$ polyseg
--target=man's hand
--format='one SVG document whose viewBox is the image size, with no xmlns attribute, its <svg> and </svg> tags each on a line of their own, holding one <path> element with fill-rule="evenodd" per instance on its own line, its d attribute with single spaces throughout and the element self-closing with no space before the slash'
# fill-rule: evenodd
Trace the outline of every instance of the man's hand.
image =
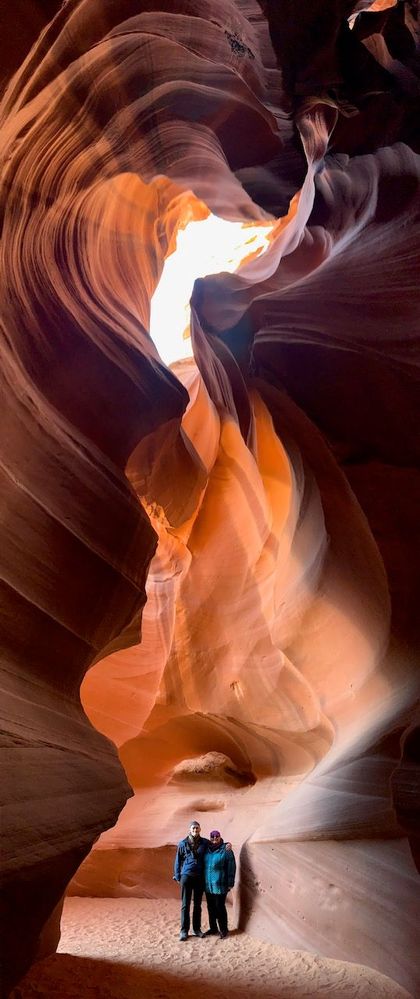
<svg viewBox="0 0 420 999">
<path fill-rule="evenodd" d="M 232 846 L 231 842 L 226 842 L 226 844 L 225 845 L 227 850 L 232 851 Z"/>
</svg>

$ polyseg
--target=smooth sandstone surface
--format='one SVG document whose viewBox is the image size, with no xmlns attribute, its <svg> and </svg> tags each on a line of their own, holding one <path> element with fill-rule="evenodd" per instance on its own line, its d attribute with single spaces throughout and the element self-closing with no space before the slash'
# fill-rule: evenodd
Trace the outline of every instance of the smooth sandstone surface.
<svg viewBox="0 0 420 999">
<path fill-rule="evenodd" d="M 3 758 L 7 783 L 4 834 L 7 990 L 37 957 L 55 949 L 63 893 L 148 899 L 175 898 L 170 871 L 174 847 L 193 817 L 232 840 L 240 867 L 235 913 L 241 928 L 265 942 L 375 967 L 414 995 L 420 987 L 414 934 L 418 917 L 419 816 L 418 437 L 419 226 L 418 74 L 412 6 L 390 2 L 307 4 L 297 19 L 290 4 L 243 0 L 134 0 L 67 0 L 36 42 L 40 15 L 37 4 L 24 37 L 36 41 L 4 92 L 0 107 L 1 143 L 2 417 L 1 449 Z M 272 226 L 268 250 L 249 256 L 237 273 L 220 273 L 196 281 L 191 301 L 191 356 L 166 366 L 150 336 L 150 302 L 181 228 L 212 213 L 231 221 Z M 18 47 L 7 63 L 16 68 L 24 55 Z"/>
</svg>

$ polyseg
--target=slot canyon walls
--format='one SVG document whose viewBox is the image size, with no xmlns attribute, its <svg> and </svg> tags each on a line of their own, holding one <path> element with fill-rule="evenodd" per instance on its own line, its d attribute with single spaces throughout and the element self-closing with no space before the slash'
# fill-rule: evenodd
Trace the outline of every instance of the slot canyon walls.
<svg viewBox="0 0 420 999">
<path fill-rule="evenodd" d="M 4 92 L 1 108 L 2 232 L 2 630 L 3 750 L 9 795 L 3 819 L 8 987 L 53 941 L 60 898 L 94 842 L 102 838 L 74 877 L 71 892 L 157 896 L 172 893 L 170 865 L 174 845 L 193 816 L 221 828 L 240 854 L 240 887 L 236 904 L 241 927 L 268 940 L 372 965 L 415 993 L 418 838 L 418 500 L 418 335 L 419 85 L 411 3 L 307 3 L 297 18 L 291 3 L 218 0 L 68 0 L 40 36 Z M 165 366 L 149 334 L 150 302 L 180 227 L 209 213 L 234 221 L 272 224 L 269 250 L 247 259 L 237 274 L 222 273 L 196 282 L 191 305 L 191 357 Z"/>
</svg>

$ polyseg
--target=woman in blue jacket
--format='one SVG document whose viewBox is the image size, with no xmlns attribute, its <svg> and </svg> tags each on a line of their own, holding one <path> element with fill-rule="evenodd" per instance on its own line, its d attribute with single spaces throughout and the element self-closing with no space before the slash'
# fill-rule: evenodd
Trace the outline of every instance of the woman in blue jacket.
<svg viewBox="0 0 420 999">
<path fill-rule="evenodd" d="M 224 842 L 219 831 L 213 830 L 210 834 L 210 842 L 204 856 L 204 868 L 205 888 L 210 926 L 204 935 L 215 935 L 219 933 L 220 938 L 225 938 L 228 934 L 228 926 L 226 906 L 226 897 L 229 890 L 234 887 L 236 868 L 235 858 L 233 852 Z"/>
</svg>

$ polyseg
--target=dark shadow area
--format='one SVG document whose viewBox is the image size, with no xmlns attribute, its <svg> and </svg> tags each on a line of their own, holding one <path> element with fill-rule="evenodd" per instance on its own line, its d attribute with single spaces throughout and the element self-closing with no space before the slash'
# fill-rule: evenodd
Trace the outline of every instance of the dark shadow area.
<svg viewBox="0 0 420 999">
<path fill-rule="evenodd" d="M 296 981 L 296 972 L 285 965 L 284 983 L 278 980 L 269 985 L 264 975 L 260 984 L 255 984 L 255 977 L 250 988 L 246 961 L 236 975 L 235 985 L 230 976 L 223 985 L 221 977 L 214 977 L 212 981 L 206 979 L 204 969 L 198 976 L 196 967 L 192 964 L 188 977 L 184 974 L 177 975 L 169 970 L 164 973 L 155 969 L 134 967 L 128 963 L 100 960 L 64 954 L 57 954 L 33 966 L 30 972 L 15 988 L 9 999 L 29 999 L 34 996 L 55 999 L 88 999 L 97 995 L 105 999 L 139 999 L 144 996 L 150 999 L 197 999 L 197 995 L 204 999 L 243 999 L 244 995 L 252 995 L 253 999 L 307 999 L 310 987 L 311 999 L 321 999 L 325 994 L 325 980 L 318 986 L 314 980 Z M 357 994 L 368 995 L 364 990 L 359 994 L 357 976 L 352 984 L 350 978 L 340 984 L 339 992 L 341 999 L 349 999 Z M 380 993 L 390 999 L 392 983 L 389 979 L 389 990 Z M 395 984 L 395 997 L 403 995 Z M 229 941 L 220 943 L 221 948 L 229 946 Z M 190 944 L 182 945 L 188 953 Z"/>
<path fill-rule="evenodd" d="M 2 92 L 11 76 L 18 69 L 41 32 L 54 16 L 62 5 L 62 0 L 17 0 L 13 7 L 13 16 L 11 16 L 10 6 L 5 3 L 0 5 L 0 31 L 2 42 L 2 54 L 0 76 L 0 93 Z"/>
<path fill-rule="evenodd" d="M 135 999 L 142 996 L 164 999 L 183 997 L 183 999 L 197 999 L 198 990 L 201 999 L 214 999 L 216 992 L 219 998 L 242 999 L 246 988 L 246 972 L 236 988 L 227 985 L 223 990 L 214 982 L 206 984 L 202 979 L 198 980 L 192 968 L 190 979 L 175 974 L 169 971 L 164 974 L 147 968 L 137 968 L 127 964 L 63 954 L 57 954 L 33 966 L 30 972 L 10 994 L 10 999 L 29 999 L 29 996 L 47 996 L 51 999 L 65 999 L 76 995 L 81 999 L 90 999 L 95 994 L 116 999 Z M 267 999 L 266 987 L 262 985 L 260 991 L 253 993 L 254 999 Z M 294 995 L 299 999 L 299 992 Z"/>
<path fill-rule="evenodd" d="M 242 999 L 248 990 L 245 967 L 236 986 L 227 983 L 225 989 L 215 980 L 207 983 L 196 975 L 196 969 L 191 967 L 191 979 L 169 971 L 164 974 L 148 968 L 137 968 L 127 964 L 63 954 L 57 954 L 33 966 L 30 972 L 11 993 L 9 999 L 27 999 L 31 996 L 65 999 L 77 995 L 79 999 L 91 999 L 92 995 L 100 995 L 107 999 L 136 999 L 145 995 L 151 999 L 197 999 L 197 992 L 201 999 L 231 999 Z M 252 992 L 253 999 L 267 999 L 267 985 L 261 982 L 261 989 Z M 307 989 L 294 991 L 295 999 L 307 998 Z M 196 944 L 186 943 L 186 949 Z"/>
</svg>

